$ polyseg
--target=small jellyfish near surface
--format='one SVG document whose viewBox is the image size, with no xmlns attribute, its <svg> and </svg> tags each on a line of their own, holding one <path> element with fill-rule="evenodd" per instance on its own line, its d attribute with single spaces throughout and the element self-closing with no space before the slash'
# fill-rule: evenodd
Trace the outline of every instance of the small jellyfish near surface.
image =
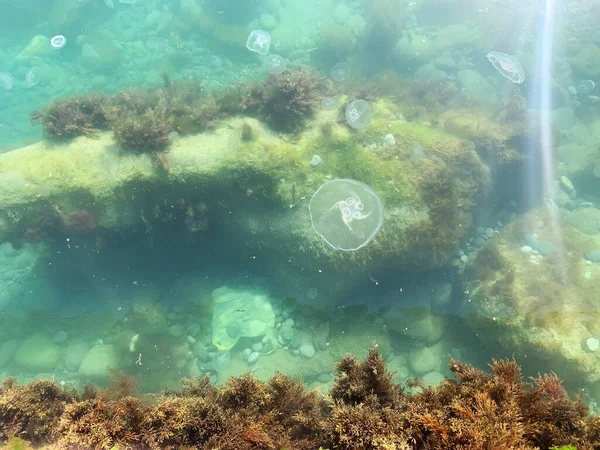
<svg viewBox="0 0 600 450">
<path fill-rule="evenodd" d="M 317 288 L 313 287 L 312 287 L 308 289 L 306 294 L 308 298 L 313 299 L 317 297 L 318 296 L 318 292 Z"/>
<path fill-rule="evenodd" d="M 336 98 L 332 97 L 325 97 L 321 102 L 321 109 L 327 111 L 333 110 L 337 107 L 337 102 Z"/>
<path fill-rule="evenodd" d="M 4 72 L 0 72 L 0 87 L 1 87 L 8 90 L 12 89 L 14 80 L 11 74 Z"/>
<path fill-rule="evenodd" d="M 283 72 L 286 68 L 286 64 L 284 58 L 279 55 L 271 54 L 266 57 L 264 61 L 263 66 L 268 73 L 275 74 L 279 74 Z"/>
<path fill-rule="evenodd" d="M 169 133 L 167 137 L 169 141 L 173 141 L 178 139 L 179 137 L 179 133 L 175 131 L 173 131 Z"/>
<path fill-rule="evenodd" d="M 599 178 L 600 178 L 600 162 L 597 162 L 594 167 L 593 170 L 594 175 Z"/>
<path fill-rule="evenodd" d="M 30 69 L 29 69 L 25 76 L 25 80 L 26 84 L 30 87 L 32 87 L 38 84 L 39 82 L 39 72 L 40 72 L 39 68 L 35 67 L 34 67 Z"/>
<path fill-rule="evenodd" d="M 330 246 L 336 250 L 349 251 L 357 250 L 368 244 L 377 234 L 383 223 L 383 204 L 375 192 L 367 185 L 359 181 L 348 179 L 338 179 L 323 184 L 312 197 L 309 204 L 309 212 L 313 230 Z"/>
<path fill-rule="evenodd" d="M 61 49 L 66 45 L 67 41 L 66 37 L 62 35 L 56 35 L 51 38 L 50 41 L 52 47 L 57 49 Z"/>
<path fill-rule="evenodd" d="M 578 88 L 578 92 L 583 95 L 589 95 L 595 88 L 595 82 L 592 80 L 583 80 L 581 83 L 580 87 Z"/>
<path fill-rule="evenodd" d="M 519 84 L 524 82 L 526 76 L 524 68 L 514 56 L 495 51 L 487 53 L 487 58 L 500 73 L 514 83 Z"/>
<path fill-rule="evenodd" d="M 347 80 L 350 74 L 350 69 L 347 63 L 338 63 L 333 66 L 330 72 L 331 78 L 336 81 L 343 81 Z"/>
<path fill-rule="evenodd" d="M 346 119 L 348 123 L 351 127 L 355 129 L 359 129 L 363 128 L 368 125 L 370 121 L 372 116 L 372 112 L 369 103 L 362 99 L 358 99 L 353 101 L 347 106 L 345 114 Z"/>
<path fill-rule="evenodd" d="M 318 155 L 313 155 L 312 159 L 311 157 L 310 165 L 313 167 L 318 167 L 321 163 L 322 161 L 320 156 Z"/>
<path fill-rule="evenodd" d="M 253 29 L 247 39 L 246 46 L 250 51 L 255 52 L 263 56 L 267 55 L 269 53 L 271 42 L 271 35 L 266 31 L 259 29 Z"/>
</svg>

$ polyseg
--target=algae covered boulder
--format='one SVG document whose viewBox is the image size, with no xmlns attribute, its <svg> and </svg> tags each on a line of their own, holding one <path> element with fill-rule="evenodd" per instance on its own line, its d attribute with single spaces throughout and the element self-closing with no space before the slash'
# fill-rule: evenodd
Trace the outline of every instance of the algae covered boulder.
<svg viewBox="0 0 600 450">
<path fill-rule="evenodd" d="M 34 373 L 47 372 L 55 372 L 61 355 L 61 350 L 59 346 L 54 343 L 50 335 L 43 333 L 37 333 L 26 339 L 19 347 L 14 355 L 13 362 L 26 371 Z"/>
<path fill-rule="evenodd" d="M 367 127 L 358 131 L 336 124 L 338 111 L 316 111 L 291 138 L 278 133 L 256 119 L 241 116 L 225 119 L 209 133 L 182 136 L 161 154 L 136 154 L 118 149 L 110 132 L 98 131 L 93 139 L 80 137 L 64 142 L 41 142 L 0 155 L 0 237 L 21 244 L 25 241 L 95 235 L 98 251 L 106 243 L 126 233 L 143 233 L 143 240 L 158 245 L 171 239 L 201 244 L 211 230 L 218 230 L 223 242 L 259 254 L 269 251 L 272 265 L 284 264 L 299 267 L 327 267 L 341 271 L 353 271 L 356 275 L 392 269 L 440 267 L 447 262 L 472 220 L 471 208 L 486 195 L 490 182 L 489 171 L 467 140 L 449 131 L 426 123 L 407 122 L 403 116 L 403 105 L 383 99 L 372 103 L 373 119 Z M 367 184 L 383 202 L 383 226 L 374 239 L 358 251 L 344 252 L 333 250 L 311 227 L 308 205 L 311 196 L 325 183 L 338 178 L 352 179 Z M 243 140 L 243 131 L 252 129 L 252 140 Z M 316 154 L 322 163 L 315 166 L 310 163 Z M 392 135 L 391 144 L 382 145 L 387 135 Z"/>
<path fill-rule="evenodd" d="M 463 304 L 463 313 L 480 338 L 493 347 L 499 344 L 517 357 L 534 357 L 551 362 L 562 373 L 568 373 L 575 379 L 582 379 L 589 383 L 600 382 L 600 354 L 586 347 L 587 339 L 600 337 L 600 264 L 585 259 L 591 250 L 600 248 L 600 237 L 585 234 L 571 226 L 560 216 L 560 212 L 544 208 L 532 212 L 510 225 L 483 246 L 469 262 L 465 274 L 467 296 Z"/>
<path fill-rule="evenodd" d="M 275 314 L 268 296 L 245 290 L 236 290 L 223 286 L 213 291 L 212 296 L 214 304 L 212 323 L 212 342 L 219 350 L 229 350 L 234 347 L 238 340 L 243 337 L 254 337 L 267 336 L 274 346 L 273 331 L 275 327 Z"/>
</svg>

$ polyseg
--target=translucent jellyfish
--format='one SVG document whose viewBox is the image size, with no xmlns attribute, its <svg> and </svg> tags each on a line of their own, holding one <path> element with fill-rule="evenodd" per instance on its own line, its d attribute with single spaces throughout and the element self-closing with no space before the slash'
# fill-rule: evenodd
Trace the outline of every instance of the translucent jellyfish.
<svg viewBox="0 0 600 450">
<path fill-rule="evenodd" d="M 578 90 L 579 93 L 583 95 L 587 95 L 591 93 L 595 88 L 595 82 L 592 80 L 583 80 Z"/>
<path fill-rule="evenodd" d="M 267 55 L 269 51 L 271 42 L 271 35 L 266 31 L 259 29 L 255 29 L 251 31 L 246 43 L 246 46 L 250 51 L 255 52 L 263 56 Z"/>
<path fill-rule="evenodd" d="M 383 222 L 383 204 L 377 195 L 367 184 L 351 179 L 338 179 L 323 184 L 312 197 L 309 204 L 309 211 L 313 230 L 323 238 L 328 245 L 337 250 L 348 251 L 358 250 L 366 245 L 376 236 Z"/>
<path fill-rule="evenodd" d="M 32 87 L 38 84 L 39 82 L 39 78 L 40 70 L 38 67 L 34 67 L 30 69 L 29 69 L 25 76 L 25 80 L 26 84 L 30 87 Z"/>
<path fill-rule="evenodd" d="M 279 55 L 271 54 L 266 57 L 264 61 L 263 66 L 269 73 L 274 74 L 279 74 L 283 72 L 286 68 L 286 64 L 284 58 Z"/>
<path fill-rule="evenodd" d="M 0 72 L 0 87 L 9 90 L 13 87 L 13 76 L 8 73 L 4 72 Z"/>
<path fill-rule="evenodd" d="M 524 82 L 526 75 L 524 69 L 514 56 L 495 51 L 487 53 L 487 58 L 500 73 L 514 83 L 520 84 Z"/>
<path fill-rule="evenodd" d="M 57 36 L 53 36 L 50 40 L 52 47 L 57 49 L 61 49 L 66 45 L 67 41 L 66 37 L 62 35 L 55 35 Z"/>
<path fill-rule="evenodd" d="M 169 141 L 173 141 L 178 139 L 179 137 L 179 133 L 175 131 L 173 131 L 169 133 L 167 137 Z"/>
<path fill-rule="evenodd" d="M 112 9 L 114 9 L 114 1 L 112 0 L 104 0 L 105 5 L 109 8 Z"/>
<path fill-rule="evenodd" d="M 348 123 L 352 128 L 359 129 L 363 128 L 368 125 L 370 121 L 372 116 L 372 112 L 369 103 L 362 99 L 358 99 L 353 101 L 347 106 L 345 114 L 346 119 Z"/>
<path fill-rule="evenodd" d="M 127 4 L 136 4 L 137 0 L 119 0 L 120 3 Z"/>
<path fill-rule="evenodd" d="M 347 63 L 339 63 L 334 65 L 330 72 L 331 78 L 336 81 L 343 81 L 347 80 L 350 74 L 350 69 Z"/>
<path fill-rule="evenodd" d="M 321 102 L 321 108 L 326 111 L 334 110 L 336 108 L 337 104 L 337 99 L 334 97 L 325 97 Z"/>
<path fill-rule="evenodd" d="M 317 167 L 321 164 L 322 160 L 320 156 L 318 155 L 313 155 L 313 156 L 310 161 L 310 165 L 313 167 Z"/>
<path fill-rule="evenodd" d="M 318 293 L 318 292 L 317 288 L 313 287 L 312 287 L 308 289 L 306 294 L 308 298 L 313 299 L 317 297 Z"/>
</svg>

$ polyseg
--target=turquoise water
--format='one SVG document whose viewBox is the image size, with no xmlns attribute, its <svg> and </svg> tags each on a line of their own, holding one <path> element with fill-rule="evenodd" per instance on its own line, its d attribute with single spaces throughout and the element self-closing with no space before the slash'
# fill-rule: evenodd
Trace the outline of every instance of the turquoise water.
<svg viewBox="0 0 600 450">
<path fill-rule="evenodd" d="M 434 384 L 446 376 L 448 355 L 485 368 L 492 358 L 514 356 L 527 376 L 554 370 L 593 407 L 600 394 L 598 302 L 600 297 L 600 117 L 600 36 L 595 29 L 600 8 L 591 1 L 567 4 L 473 1 L 290 1 L 141 0 L 131 3 L 109 0 L 0 1 L 0 259 L 0 378 L 16 377 L 24 382 L 47 376 L 81 388 L 87 381 L 106 385 L 115 369 L 133 376 L 141 392 L 154 392 L 208 372 L 216 384 L 249 370 L 265 380 L 279 369 L 299 377 L 312 388 L 329 389 L 334 365 L 346 352 L 361 356 L 376 342 L 400 382 L 416 376 Z M 160 109 L 165 101 L 169 128 L 156 137 L 158 149 L 128 148 L 115 136 L 120 119 L 100 131 L 57 140 L 29 117 L 59 99 L 101 93 L 110 97 L 104 111 L 144 89 Z M 193 86 L 202 103 L 229 88 L 240 93 L 243 105 L 192 130 L 181 124 L 198 111 L 175 112 L 176 83 Z M 252 96 L 249 86 L 268 86 L 262 96 Z M 286 116 L 293 107 L 301 111 L 297 123 Z"/>
</svg>

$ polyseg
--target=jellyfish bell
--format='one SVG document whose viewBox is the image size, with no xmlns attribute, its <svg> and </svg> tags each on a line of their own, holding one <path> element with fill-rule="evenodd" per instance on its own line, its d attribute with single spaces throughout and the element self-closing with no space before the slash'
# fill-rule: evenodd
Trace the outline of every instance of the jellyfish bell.
<svg viewBox="0 0 600 450">
<path fill-rule="evenodd" d="M 519 84 L 523 83 L 526 77 L 525 70 L 515 57 L 498 51 L 492 51 L 487 54 L 487 58 L 498 71 L 505 77 L 514 83 Z"/>
<path fill-rule="evenodd" d="M 359 181 L 348 179 L 338 179 L 326 183 L 319 187 L 312 197 L 309 204 L 309 211 L 313 230 L 330 246 L 336 250 L 349 251 L 355 251 L 367 245 L 378 233 L 383 223 L 383 204 L 375 192 L 367 185 Z"/>
<path fill-rule="evenodd" d="M 39 76 L 40 71 L 38 67 L 34 67 L 29 69 L 25 76 L 25 80 L 26 84 L 30 87 L 32 87 L 38 84 L 40 80 L 40 74 Z"/>
<path fill-rule="evenodd" d="M 370 122 L 372 116 L 372 112 L 369 103 L 362 99 L 358 99 L 353 101 L 347 106 L 345 114 L 346 119 L 348 123 L 352 128 L 356 129 L 360 129 L 366 127 Z"/>
<path fill-rule="evenodd" d="M 253 29 L 250 33 L 247 39 L 246 45 L 247 49 L 253 52 L 260 54 L 261 56 L 265 56 L 269 53 L 271 42 L 271 35 L 266 31 L 259 29 Z"/>
<path fill-rule="evenodd" d="M 321 109 L 325 111 L 329 111 L 334 110 L 337 106 L 337 99 L 334 97 L 326 97 L 322 99 L 321 104 Z"/>
<path fill-rule="evenodd" d="M 50 40 L 51 46 L 56 49 L 61 49 L 66 45 L 67 41 L 66 37 L 62 35 L 55 35 L 57 36 L 53 36 Z"/>
<path fill-rule="evenodd" d="M 11 74 L 6 72 L 0 72 L 0 87 L 1 87 L 8 90 L 12 89 L 14 82 L 14 80 Z"/>
<path fill-rule="evenodd" d="M 350 74 L 350 67 L 345 63 L 336 63 L 332 68 L 330 72 L 331 78 L 336 81 L 343 81 L 347 80 Z"/>
<path fill-rule="evenodd" d="M 286 68 L 286 64 L 284 58 L 279 55 L 271 54 L 266 57 L 263 63 L 263 67 L 264 67 L 266 71 L 272 74 L 279 74 L 283 72 Z"/>
</svg>

